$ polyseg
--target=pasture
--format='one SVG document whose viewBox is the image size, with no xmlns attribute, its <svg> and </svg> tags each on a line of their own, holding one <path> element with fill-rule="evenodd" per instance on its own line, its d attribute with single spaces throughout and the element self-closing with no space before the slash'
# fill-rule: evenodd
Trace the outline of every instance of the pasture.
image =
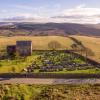
<svg viewBox="0 0 100 100">
<path fill-rule="evenodd" d="M 86 64 L 85 60 L 82 58 L 76 58 L 72 57 L 72 55 L 68 53 L 66 53 L 55 51 L 50 52 L 50 51 L 45 52 L 43 51 L 39 52 L 41 51 L 34 51 L 32 55 L 25 58 L 17 56 L 16 57 L 12 59 L 8 58 L 9 59 L 0 60 L 0 73 L 24 73 L 22 72 L 29 73 L 57 73 L 61 74 L 70 73 L 91 73 L 89 74 L 99 73 L 100 71 L 100 69 L 95 66 L 94 66 L 90 64 Z"/>
<path fill-rule="evenodd" d="M 75 42 L 70 39 L 71 38 L 66 37 L 56 36 L 34 36 L 36 37 L 28 36 L 21 36 L 7 37 L 1 36 L 0 39 L 0 48 L 1 54 L 6 50 L 6 46 L 9 45 L 15 45 L 17 40 L 32 40 L 33 50 L 51 50 L 50 46 L 48 44 L 52 42 L 52 41 L 56 41 L 56 42 L 61 45 L 56 49 L 59 50 L 64 50 L 68 49 L 66 50 L 72 49 L 71 46 L 71 45 Z M 44 66 L 43 64 L 44 59 L 39 59 L 41 55 L 42 56 L 47 60 L 53 61 L 53 64 L 57 66 L 59 66 L 56 64 L 59 64 L 63 66 L 63 65 L 67 68 L 67 66 L 68 60 L 66 58 L 69 55 L 61 54 L 60 56 L 59 53 L 54 57 L 50 56 L 50 55 L 46 57 L 35 52 L 33 52 L 32 56 L 30 56 L 24 59 L 22 58 L 16 58 L 12 60 L 8 59 L 2 60 L 0 60 L 0 73 L 15 72 L 20 72 L 25 68 L 32 64 L 34 61 L 37 62 L 37 66 Z M 91 49 L 95 54 L 94 56 L 91 56 L 89 57 L 99 62 L 100 60 L 100 38 L 91 37 L 83 36 L 72 36 L 82 42 L 83 45 Z M 86 64 L 85 68 L 88 68 L 87 70 L 83 68 L 82 67 L 81 70 L 76 70 L 80 68 L 82 66 L 79 66 L 79 68 L 72 68 L 72 69 L 76 69 L 75 70 L 69 71 L 67 70 L 71 70 L 69 69 L 64 69 L 63 71 L 53 72 L 51 73 L 99 73 L 100 71 L 98 68 L 89 69 L 88 67 Z M 73 64 L 79 62 L 80 64 L 85 62 L 81 59 L 77 59 L 74 61 L 75 60 L 71 61 L 74 63 L 71 65 L 70 63 L 70 66 L 74 66 L 73 65 Z M 36 69 L 35 71 L 34 69 L 34 73 L 38 73 L 40 71 Z M 65 59 L 66 59 L 66 60 L 62 60 Z M 77 66 L 78 66 L 78 65 L 74 65 Z M 66 57 L 64 58 L 62 57 Z M 66 67 L 65 65 L 66 63 Z"/>
<path fill-rule="evenodd" d="M 5 50 L 7 45 L 15 45 L 16 43 L 16 41 L 21 40 L 31 40 L 33 45 L 33 50 L 48 50 L 52 49 L 48 47 L 48 44 L 53 41 L 55 41 L 60 44 L 60 47 L 58 49 L 62 50 L 65 49 L 69 49 L 72 47 L 70 47 L 72 43 L 73 45 L 73 41 L 68 38 L 68 37 L 54 36 L 21 36 L 7 37 L 2 37 L 4 36 L 0 37 L 0 50 Z"/>
<path fill-rule="evenodd" d="M 94 52 L 94 56 L 89 56 L 89 58 L 93 59 L 99 62 L 100 62 L 100 38 L 98 37 L 99 38 L 94 37 L 82 36 L 73 35 L 72 37 L 73 37 L 82 42 L 84 46 L 89 48 L 90 49 Z"/>
</svg>

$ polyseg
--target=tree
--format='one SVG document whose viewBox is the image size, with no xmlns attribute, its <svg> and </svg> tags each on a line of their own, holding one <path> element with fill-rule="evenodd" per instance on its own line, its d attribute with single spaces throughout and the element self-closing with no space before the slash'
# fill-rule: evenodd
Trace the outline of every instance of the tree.
<svg viewBox="0 0 100 100">
<path fill-rule="evenodd" d="M 50 41 L 52 42 L 48 43 L 48 47 L 53 50 L 57 50 L 57 49 L 61 48 L 61 44 L 59 42 L 55 41 Z"/>
<path fill-rule="evenodd" d="M 74 44 L 71 45 L 71 47 L 73 50 L 77 50 L 78 46 L 78 45 L 74 43 Z"/>
</svg>

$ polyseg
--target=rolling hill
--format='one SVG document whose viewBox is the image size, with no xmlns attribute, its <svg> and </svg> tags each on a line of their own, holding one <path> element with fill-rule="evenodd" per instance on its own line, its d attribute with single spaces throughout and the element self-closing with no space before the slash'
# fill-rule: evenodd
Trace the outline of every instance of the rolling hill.
<svg viewBox="0 0 100 100">
<path fill-rule="evenodd" d="M 1 22 L 2 26 L 0 26 L 0 35 L 10 36 L 19 35 L 23 35 L 27 36 L 25 35 L 30 36 L 28 35 L 34 36 L 41 35 L 39 36 L 55 35 L 63 36 L 72 35 L 78 35 L 76 34 L 80 35 L 95 36 L 100 36 L 100 28 L 97 28 L 96 25 L 87 25 L 83 24 L 67 23 L 44 23 L 46 24 L 40 23 L 16 23 L 16 22 L 11 24 L 11 22 L 9 23 L 2 23 Z"/>
<path fill-rule="evenodd" d="M 84 46 L 90 49 L 91 49 L 94 54 L 93 56 L 89 56 L 89 58 L 93 59 L 99 62 L 100 62 L 100 38 L 92 37 L 84 36 L 80 36 L 74 35 L 71 37 L 73 37 L 82 42 Z"/>
<path fill-rule="evenodd" d="M 27 36 L 15 36 L 13 37 L 0 37 L 0 50 L 6 50 L 6 46 L 8 45 L 12 45 L 16 44 L 16 41 L 19 40 L 31 40 L 33 44 L 33 50 L 47 50 L 51 48 L 47 47 L 49 46 L 47 45 L 53 41 L 55 41 L 60 44 L 60 48 L 57 49 L 70 49 L 71 48 L 70 45 L 73 44 L 73 41 L 68 38 L 68 37 L 54 36 L 33 36 L 35 37 Z"/>
<path fill-rule="evenodd" d="M 99 24 L 91 24 L 87 25 L 83 24 L 65 23 L 44 23 L 46 24 L 40 23 L 28 23 L 30 22 L 24 23 L 15 23 L 17 22 L 12 23 L 10 22 L 6 23 L 2 22 L 1 24 L 0 22 L 0 45 L 0 49 L 4 48 L 8 45 L 13 44 L 15 44 L 16 39 L 17 40 L 31 40 L 33 41 L 33 45 L 34 49 L 48 49 L 48 43 L 55 40 L 56 41 L 61 43 L 63 49 L 68 48 L 70 48 L 70 45 L 74 42 L 69 39 L 70 38 L 64 37 L 59 37 L 62 36 L 70 36 L 74 35 L 74 38 L 79 39 L 77 40 L 82 41 L 83 44 L 90 49 L 95 53 L 95 56 L 89 58 L 92 58 L 100 62 L 100 31 Z M 35 36 L 36 37 L 31 37 L 31 36 Z M 5 37 L 2 37 L 3 36 Z"/>
<path fill-rule="evenodd" d="M 32 36 L 34 37 L 30 36 L 17 36 L 9 37 L 1 36 L 0 39 L 0 51 L 5 50 L 6 50 L 6 46 L 9 45 L 13 45 L 15 44 L 17 40 L 32 40 L 33 44 L 33 50 L 46 50 L 50 49 L 48 46 L 49 43 L 53 41 L 55 41 L 59 43 L 60 44 L 60 48 L 57 48 L 61 50 L 64 49 L 72 49 L 71 46 L 74 42 L 75 41 L 73 41 L 69 38 L 68 37 L 56 36 Z M 90 49 L 91 49 L 94 54 L 95 55 L 89 57 L 91 58 L 99 62 L 100 62 L 100 38 L 85 36 L 71 35 L 73 37 L 80 41 L 81 41 L 84 46 L 89 48 Z"/>
</svg>

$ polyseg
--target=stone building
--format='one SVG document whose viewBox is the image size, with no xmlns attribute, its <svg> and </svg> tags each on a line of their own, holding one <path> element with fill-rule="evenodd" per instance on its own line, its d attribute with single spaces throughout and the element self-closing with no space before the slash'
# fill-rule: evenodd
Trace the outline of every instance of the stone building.
<svg viewBox="0 0 100 100">
<path fill-rule="evenodd" d="M 21 56 L 28 56 L 32 55 L 32 41 L 17 41 L 16 44 L 16 52 Z"/>
</svg>

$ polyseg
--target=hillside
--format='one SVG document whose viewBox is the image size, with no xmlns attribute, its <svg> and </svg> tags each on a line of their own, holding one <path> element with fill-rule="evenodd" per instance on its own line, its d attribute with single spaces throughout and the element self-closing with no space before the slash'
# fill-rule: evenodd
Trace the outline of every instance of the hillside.
<svg viewBox="0 0 100 100">
<path fill-rule="evenodd" d="M 72 49 L 72 44 L 75 43 L 75 42 L 68 37 L 56 36 L 32 36 L 34 37 L 30 36 L 19 36 L 7 37 L 1 36 L 0 39 L 0 44 L 1 42 L 0 49 L 0 54 L 1 56 L 6 49 L 7 45 L 15 45 L 17 40 L 32 40 L 33 46 L 33 50 L 46 50 L 51 50 L 52 49 L 51 44 L 56 42 L 57 44 L 56 50 L 59 50 Z M 44 63 L 40 61 L 43 61 L 43 59 L 39 59 L 41 58 L 40 55 L 38 55 L 37 51 L 36 52 L 34 51 L 31 57 L 30 55 L 26 60 L 15 58 L 15 60 L 1 60 L 0 65 L 0 72 L 12 72 L 14 70 L 16 72 L 20 72 L 25 68 L 31 64 L 32 64 L 33 61 L 37 62 L 38 65 L 40 65 Z M 93 51 L 94 55 L 92 56 L 88 56 L 88 57 L 97 61 L 100 62 L 100 38 L 91 37 L 85 36 L 76 36 L 73 35 L 71 36 L 79 40 L 80 41 L 82 41 L 82 44 L 86 47 L 87 47 Z M 64 63 L 65 66 L 65 64 L 66 63 L 61 60 L 57 58 L 62 58 L 62 55 L 66 57 L 66 56 L 69 57 L 68 55 L 61 53 L 63 54 L 59 55 L 60 53 L 57 54 L 57 57 L 55 54 L 55 60 L 49 55 L 50 59 L 48 58 L 48 60 L 51 60 L 52 62 L 56 64 L 60 62 L 62 62 L 59 64 L 62 64 Z M 95 72 L 98 73 L 99 71 L 100 70 L 92 69 L 86 70 L 82 69 L 84 70 L 77 71 L 79 70 L 71 71 L 71 73 L 91 73 L 89 72 L 93 73 Z M 82 63 L 83 63 L 85 62 L 81 59 L 75 59 L 75 62 Z M 46 61 L 47 59 L 47 57 L 46 56 L 42 56 L 45 55 L 44 52 L 41 56 L 44 58 L 46 57 Z M 39 72 L 39 69 L 37 70 L 37 69 L 33 71 L 35 72 Z M 66 70 L 64 70 L 60 73 L 66 73 Z M 36 59 L 38 56 L 39 58 L 37 59 Z M 68 60 L 69 59 L 67 59 L 66 64 Z M 79 51 L 78 53 L 80 53 Z M 53 62 L 54 60 L 55 62 Z M 67 72 L 68 74 L 68 71 Z M 52 60 L 53 59 L 53 61 Z"/>
<path fill-rule="evenodd" d="M 17 40 L 32 40 L 33 46 L 33 50 L 46 50 L 50 49 L 48 46 L 48 44 L 54 41 L 55 41 L 60 44 L 60 48 L 57 49 L 70 49 L 71 48 L 70 45 L 74 42 L 67 37 L 55 36 L 33 36 L 35 37 L 27 36 L 15 36 L 13 37 L 0 37 L 0 50 L 5 50 L 7 45 L 14 45 L 15 44 Z"/>
<path fill-rule="evenodd" d="M 100 38 L 93 37 L 83 36 L 78 36 L 75 35 L 71 36 L 82 42 L 84 46 L 90 49 L 94 52 L 94 56 L 88 56 L 91 58 L 98 61 L 99 63 L 100 61 Z"/>
<path fill-rule="evenodd" d="M 0 39 L 0 51 L 5 50 L 6 50 L 6 46 L 9 45 L 13 45 L 15 44 L 17 40 L 32 40 L 33 46 L 33 50 L 49 50 L 50 48 L 48 46 L 49 43 L 53 41 L 55 41 L 59 43 L 60 44 L 60 48 L 58 48 L 59 50 L 64 49 L 72 49 L 71 46 L 74 42 L 74 41 L 67 37 L 57 36 L 32 36 L 34 37 L 30 36 L 17 36 L 9 37 L 1 36 Z M 93 37 L 83 36 L 73 35 L 71 36 L 77 39 L 82 42 L 85 47 L 87 47 L 93 51 L 94 55 L 95 56 L 91 56 L 89 57 L 100 62 L 100 38 Z"/>
<path fill-rule="evenodd" d="M 42 24 L 36 23 L 1 23 L 0 30 L 0 35 L 10 36 L 14 35 L 12 36 L 17 35 L 26 35 L 24 36 L 28 35 L 26 36 L 33 35 L 31 36 L 36 35 L 36 36 L 38 35 L 42 36 L 51 35 L 58 35 L 60 36 L 73 35 L 79 34 L 84 35 L 100 36 L 100 29 L 95 27 L 93 27 L 93 25 L 78 24 L 70 23 L 44 23 L 46 24 L 40 23 Z"/>
</svg>

